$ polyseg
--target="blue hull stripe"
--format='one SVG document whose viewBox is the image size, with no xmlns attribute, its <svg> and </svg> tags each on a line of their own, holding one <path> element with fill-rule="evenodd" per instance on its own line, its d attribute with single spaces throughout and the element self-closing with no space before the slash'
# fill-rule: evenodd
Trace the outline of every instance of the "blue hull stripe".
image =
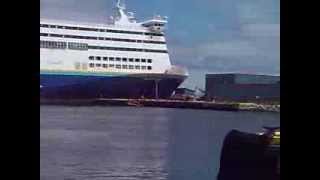
<svg viewBox="0 0 320 180">
<path fill-rule="evenodd" d="M 125 76 L 129 75 L 125 73 L 109 72 L 98 72 L 100 73 L 94 72 L 88 72 L 72 71 L 55 71 L 47 70 L 49 71 L 43 70 L 41 70 L 40 73 L 40 75 L 64 75 L 81 76 L 103 76 L 101 77 L 108 76 Z"/>
<path fill-rule="evenodd" d="M 137 98 L 144 97 L 151 98 L 155 97 L 155 82 L 150 74 L 143 77 L 134 77 L 123 74 L 119 75 L 110 74 L 106 75 L 93 75 L 72 73 L 68 73 L 64 72 L 60 74 L 56 73 L 49 73 L 41 72 L 40 75 L 40 97 L 43 98 L 102 98 L 100 97 L 109 98 Z M 184 78 L 168 77 L 164 76 L 159 79 L 158 88 L 159 98 L 165 98 L 169 97 L 172 93 L 184 80 Z"/>
</svg>

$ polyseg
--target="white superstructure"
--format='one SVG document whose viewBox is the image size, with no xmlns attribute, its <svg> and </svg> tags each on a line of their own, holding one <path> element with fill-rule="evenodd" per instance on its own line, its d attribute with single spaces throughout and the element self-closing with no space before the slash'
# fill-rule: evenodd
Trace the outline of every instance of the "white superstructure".
<svg viewBox="0 0 320 180">
<path fill-rule="evenodd" d="M 80 72 L 109 73 L 116 73 L 135 74 L 139 73 L 161 74 L 169 72 L 173 73 L 177 72 L 181 73 L 181 69 L 175 70 L 178 67 L 173 67 L 170 61 L 164 33 L 164 28 L 167 22 L 167 18 L 158 16 L 144 22 L 138 23 L 134 17 L 134 13 L 126 12 L 124 7 L 118 0 L 116 8 L 118 14 L 112 18 L 113 22 L 104 24 L 95 24 L 42 19 L 40 21 L 40 70 L 49 72 L 51 71 Z M 183 73 L 187 73 L 183 69 Z"/>
</svg>

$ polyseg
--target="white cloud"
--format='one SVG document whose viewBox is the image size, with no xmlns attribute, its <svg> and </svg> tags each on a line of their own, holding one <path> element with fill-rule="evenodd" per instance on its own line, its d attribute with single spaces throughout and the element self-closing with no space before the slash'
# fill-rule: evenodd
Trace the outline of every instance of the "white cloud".
<svg viewBox="0 0 320 180">
<path fill-rule="evenodd" d="M 238 1 L 237 6 L 236 4 L 237 10 L 237 16 L 239 20 L 240 23 L 272 23 L 279 22 L 279 11 L 280 1 L 276 0 L 247 0 L 245 1 Z"/>
<path fill-rule="evenodd" d="M 202 56 L 210 56 L 229 57 L 240 57 L 244 56 L 244 57 L 257 55 L 256 54 L 257 52 L 257 48 L 253 46 L 248 42 L 244 40 L 236 40 L 232 41 L 220 42 L 215 42 L 202 45 L 198 47 L 199 51 Z"/>
<path fill-rule="evenodd" d="M 108 20 L 108 18 L 112 13 L 111 11 L 113 6 L 111 6 L 115 3 L 114 1 L 98 0 L 40 0 L 40 18 L 61 19 L 81 21 L 104 22 Z"/>
<path fill-rule="evenodd" d="M 279 38 L 280 36 L 280 24 L 267 24 L 258 23 L 254 24 L 245 24 L 241 26 L 241 30 L 243 35 L 249 37 L 253 37 L 257 38 L 262 37 L 272 37 Z"/>
</svg>

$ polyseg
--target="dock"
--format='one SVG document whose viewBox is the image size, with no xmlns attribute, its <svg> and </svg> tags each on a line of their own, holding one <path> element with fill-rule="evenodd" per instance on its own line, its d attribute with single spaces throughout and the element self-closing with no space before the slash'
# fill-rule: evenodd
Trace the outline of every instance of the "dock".
<svg viewBox="0 0 320 180">
<path fill-rule="evenodd" d="M 74 99 L 70 100 L 64 99 L 54 99 L 56 100 L 48 99 L 40 99 L 40 104 L 45 105 L 59 105 L 82 106 L 123 106 L 146 107 L 153 107 L 172 108 L 195 109 L 215 110 L 234 111 L 238 111 L 238 104 L 232 103 L 217 103 L 202 101 L 186 101 L 178 100 L 156 99 L 115 99 L 101 98 L 96 99 Z"/>
<path fill-rule="evenodd" d="M 154 107 L 169 108 L 192 109 L 210 110 L 233 111 L 253 111 L 258 112 L 256 111 L 263 112 L 280 112 L 280 106 L 278 107 L 270 105 L 257 105 L 253 106 L 252 104 L 248 105 L 247 104 L 234 102 L 234 103 L 221 102 L 199 101 L 172 100 L 166 99 L 124 99 L 116 98 L 118 99 L 100 98 L 95 99 L 40 99 L 40 105 L 55 105 L 78 106 L 121 106 L 144 107 Z"/>
</svg>

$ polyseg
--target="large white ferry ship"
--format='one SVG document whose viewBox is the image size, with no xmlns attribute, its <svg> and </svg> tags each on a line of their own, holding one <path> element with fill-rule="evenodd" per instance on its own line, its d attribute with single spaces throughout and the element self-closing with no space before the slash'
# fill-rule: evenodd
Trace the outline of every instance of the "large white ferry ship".
<svg viewBox="0 0 320 180">
<path fill-rule="evenodd" d="M 166 17 L 157 16 L 149 20 L 142 22 L 137 22 L 132 12 L 127 12 L 125 6 L 118 0 L 116 6 L 116 15 L 110 18 L 112 21 L 105 24 L 95 24 L 43 19 L 40 20 L 40 98 L 139 98 L 143 97 L 150 98 L 168 98 L 176 88 L 187 78 L 188 74 L 187 69 L 171 65 L 165 38 L 165 26 L 168 22 Z"/>
</svg>

